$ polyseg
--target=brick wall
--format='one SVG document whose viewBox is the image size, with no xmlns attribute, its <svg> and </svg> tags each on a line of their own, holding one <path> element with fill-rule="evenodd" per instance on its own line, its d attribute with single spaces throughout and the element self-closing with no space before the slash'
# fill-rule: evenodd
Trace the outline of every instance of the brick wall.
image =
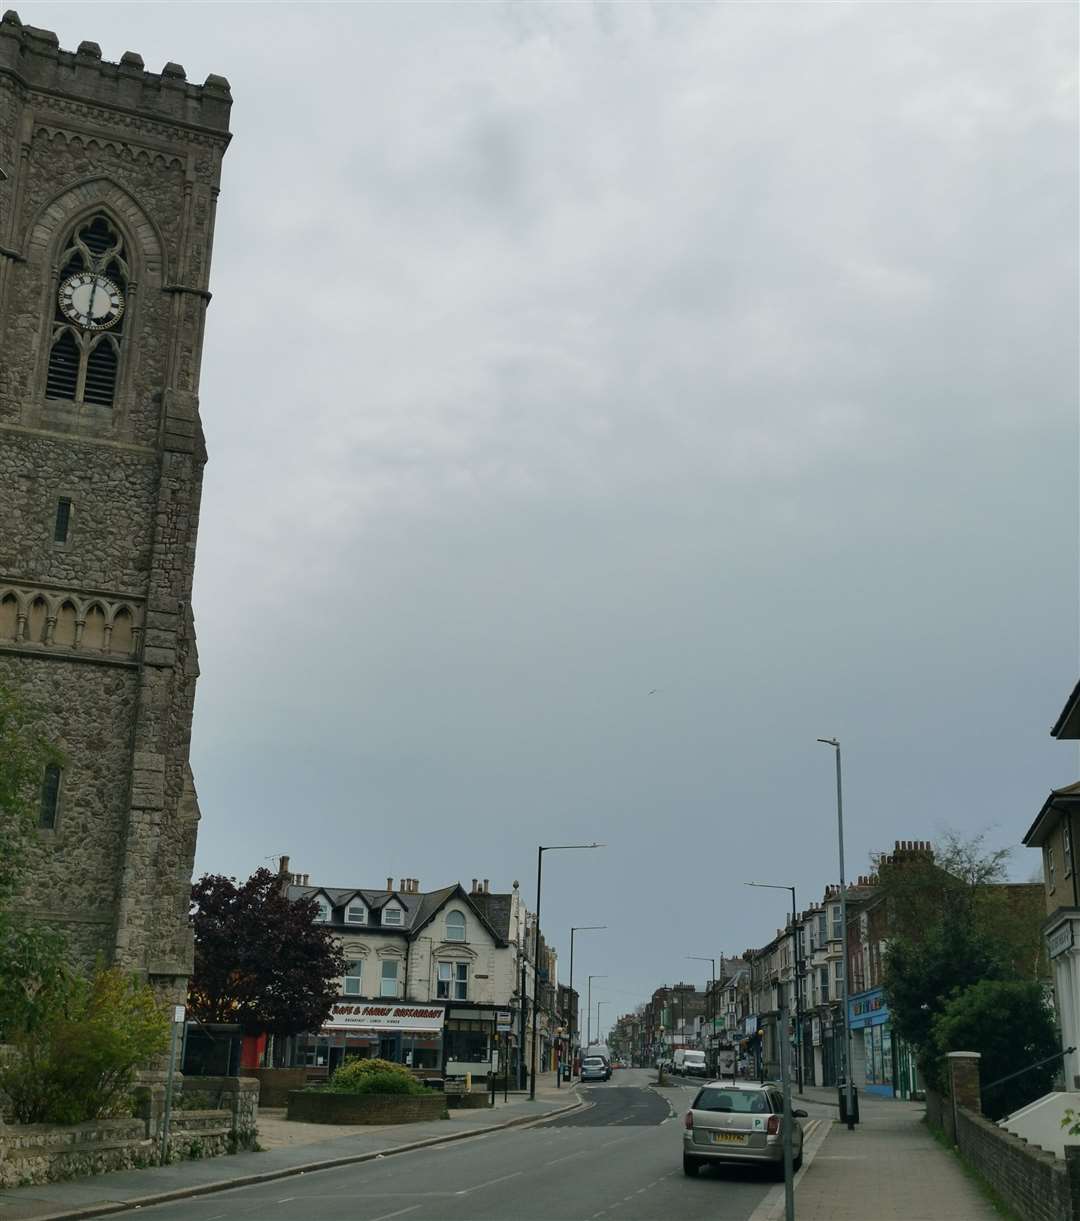
<svg viewBox="0 0 1080 1221">
<path fill-rule="evenodd" d="M 386 1124 L 419 1122 L 446 1117 L 446 1102 L 441 1094 L 411 1096 L 403 1095 L 374 1095 L 340 1094 L 313 1090 L 290 1092 L 288 1102 L 288 1119 L 303 1122 L 334 1124 Z"/>
<path fill-rule="evenodd" d="M 983 1117 L 963 1108 L 958 1108 L 956 1118 L 956 1142 L 963 1159 L 976 1169 L 1023 1221 L 1080 1221 L 1080 1190 L 1074 1195 L 1070 1186 L 1070 1172 L 1079 1175 L 1076 1186 L 1080 1188 L 1080 1160 L 1067 1165 L 1053 1155 L 1027 1143 Z"/>
</svg>

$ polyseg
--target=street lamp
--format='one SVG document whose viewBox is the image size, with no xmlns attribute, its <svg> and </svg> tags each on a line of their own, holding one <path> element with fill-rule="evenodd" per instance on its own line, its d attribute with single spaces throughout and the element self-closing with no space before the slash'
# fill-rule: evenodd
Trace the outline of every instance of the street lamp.
<svg viewBox="0 0 1080 1221">
<path fill-rule="evenodd" d="M 536 907 L 536 923 L 534 939 L 534 988 L 533 1027 L 531 1053 L 530 1101 L 535 1101 L 537 1063 L 538 1011 L 540 968 L 539 953 L 541 902 L 542 868 L 543 855 L 545 851 L 588 849 L 603 847 L 600 843 L 595 842 L 588 844 L 538 846 L 537 888 Z"/>
<path fill-rule="evenodd" d="M 793 980 L 796 1006 L 796 1055 L 795 1059 L 798 1090 L 802 1095 L 803 1087 L 802 1056 L 802 1021 L 801 992 L 799 970 L 799 942 L 797 929 L 796 898 L 796 887 L 754 882 L 743 883 L 747 886 L 785 890 L 790 892 L 792 899 Z"/>
<path fill-rule="evenodd" d="M 837 813 L 838 835 L 843 968 L 842 973 L 842 994 L 844 1037 L 844 1061 L 846 1088 L 846 1118 L 849 1131 L 854 1131 L 851 1055 L 851 1041 L 849 1003 L 849 982 L 848 928 L 846 914 L 846 896 L 842 796 L 841 746 L 836 738 L 819 738 L 819 742 L 835 749 L 837 793 Z"/>
<path fill-rule="evenodd" d="M 572 926 L 570 930 L 570 953 L 569 976 L 569 989 L 573 994 L 574 960 L 574 938 L 577 931 L 595 931 L 604 930 L 609 926 Z M 575 1037 L 579 1036 L 579 1017 L 576 1012 L 574 1033 Z M 573 1061 L 574 1051 L 574 1042 L 572 1038 L 570 1045 L 571 1061 Z M 573 1063 L 571 1063 L 571 1075 L 573 1071 Z"/>
<path fill-rule="evenodd" d="M 687 960 L 708 961 L 711 965 L 709 994 L 714 1007 L 716 1002 L 715 987 L 716 981 L 715 958 L 704 956 L 684 956 Z M 709 1048 L 710 1057 L 715 1034 L 715 1015 L 710 1013 L 709 1005 L 706 1004 L 706 1014 L 710 1017 Z"/>
<path fill-rule="evenodd" d="M 588 976 L 587 1011 L 587 1037 L 586 1048 L 591 1045 L 591 990 L 592 980 L 596 978 L 607 978 L 607 975 L 600 975 L 594 974 Z"/>
</svg>

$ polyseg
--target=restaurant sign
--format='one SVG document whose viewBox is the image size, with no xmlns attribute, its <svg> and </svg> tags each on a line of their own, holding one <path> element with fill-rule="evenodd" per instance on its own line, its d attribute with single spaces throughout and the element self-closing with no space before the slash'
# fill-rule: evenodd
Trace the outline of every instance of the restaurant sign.
<svg viewBox="0 0 1080 1221">
<path fill-rule="evenodd" d="M 340 1002 L 335 1004 L 330 1015 L 324 1024 L 325 1029 L 366 1029 L 424 1031 L 439 1031 L 443 1027 L 445 1011 L 441 1006 L 392 1005 L 372 1003 L 356 1003 Z"/>
</svg>

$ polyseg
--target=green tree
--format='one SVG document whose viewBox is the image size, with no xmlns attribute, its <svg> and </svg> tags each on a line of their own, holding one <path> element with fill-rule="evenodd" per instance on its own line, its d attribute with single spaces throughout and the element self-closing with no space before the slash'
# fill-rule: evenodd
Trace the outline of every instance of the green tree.
<svg viewBox="0 0 1080 1221">
<path fill-rule="evenodd" d="M 1057 1031 L 1044 988 L 1036 982 L 1012 980 L 984 980 L 971 985 L 952 998 L 933 1022 L 932 1042 L 939 1058 L 951 1051 L 979 1051 L 983 1109 L 987 1117 L 997 1120 L 1050 1091 L 1061 1063 L 1057 1058 L 998 1085 L 992 1083 L 1055 1055 L 1059 1050 Z"/>
<path fill-rule="evenodd" d="M 169 1022 L 149 986 L 115 968 L 99 967 L 89 979 L 68 974 L 49 991 L 48 1004 L 37 1007 L 32 1025 L 7 1032 L 11 1051 L 0 1066 L 0 1088 L 8 1097 L 17 1120 L 24 1123 L 50 1122 L 72 1124 L 114 1114 L 124 1106 L 138 1068 L 167 1049 Z"/>
<path fill-rule="evenodd" d="M 987 850 L 984 835 L 965 838 L 950 832 L 936 846 L 932 856 L 903 855 L 878 863 L 879 894 L 887 903 L 889 935 L 884 964 L 884 987 L 895 1027 L 902 1038 L 914 1047 L 924 1079 L 936 1089 L 944 1085 L 934 1037 L 934 1023 L 957 993 L 983 980 L 1036 979 L 1039 974 L 1039 912 L 1018 906 L 1016 890 L 1006 884 L 1009 850 Z"/>
</svg>

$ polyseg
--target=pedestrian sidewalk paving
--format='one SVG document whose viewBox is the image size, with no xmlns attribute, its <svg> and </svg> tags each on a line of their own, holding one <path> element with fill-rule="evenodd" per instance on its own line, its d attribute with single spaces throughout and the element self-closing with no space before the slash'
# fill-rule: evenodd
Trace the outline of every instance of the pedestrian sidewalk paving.
<svg viewBox="0 0 1080 1221">
<path fill-rule="evenodd" d="M 954 1156 L 935 1139 L 923 1121 L 924 1107 L 921 1103 L 876 1098 L 859 1093 L 860 1121 L 852 1131 L 835 1119 L 812 1159 L 796 1180 L 795 1203 L 798 1221 L 960 1221 L 1000 1221 L 1000 1216 Z M 800 1097 L 807 1101 L 836 1104 L 836 1092 L 808 1087 Z M 780 1187 L 776 1196 L 771 1191 L 766 1214 L 770 1219 L 784 1217 L 784 1188 Z"/>
<path fill-rule="evenodd" d="M 187 1196 L 194 1196 L 321 1168 L 405 1152 L 413 1148 L 445 1143 L 554 1115 L 581 1103 L 573 1085 L 556 1088 L 554 1073 L 538 1077 L 535 1102 L 525 1094 L 496 1095 L 495 1107 L 450 1111 L 451 1119 L 399 1125 L 336 1126 L 290 1123 L 277 1112 L 260 1120 L 260 1142 L 265 1128 L 267 1138 L 265 1150 L 141 1169 L 118 1171 L 56 1183 L 0 1190 L 0 1221 L 66 1221 L 109 1214 Z M 298 1130 L 290 1140 L 288 1128 Z"/>
</svg>

